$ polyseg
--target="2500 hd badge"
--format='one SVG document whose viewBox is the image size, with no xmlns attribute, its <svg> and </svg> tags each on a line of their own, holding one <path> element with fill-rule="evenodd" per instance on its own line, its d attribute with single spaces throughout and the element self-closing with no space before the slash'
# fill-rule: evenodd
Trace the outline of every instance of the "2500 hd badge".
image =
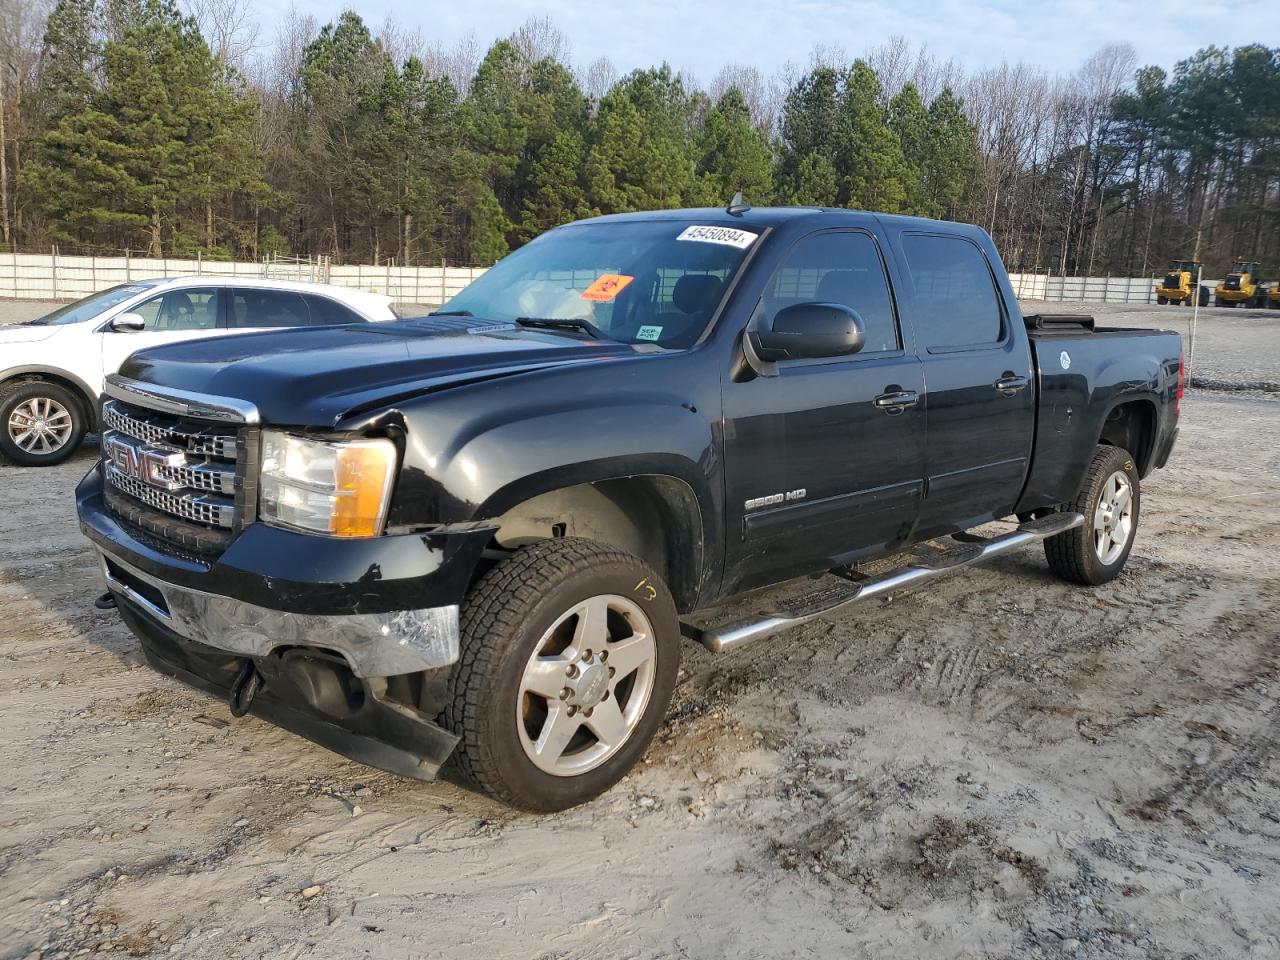
<svg viewBox="0 0 1280 960">
<path fill-rule="evenodd" d="M 247 334 L 138 351 L 105 388 L 101 461 L 77 488 L 80 524 L 99 552 L 110 595 L 153 667 L 345 755 L 403 775 L 429 781 L 448 759 L 482 791 L 527 810 L 560 810 L 608 790 L 636 763 L 665 719 L 686 637 L 721 653 L 951 571 L 1038 542 L 1056 575 L 1082 585 L 1106 583 L 1123 569 L 1139 527 L 1142 479 L 1167 462 L 1174 444 L 1184 376 L 1176 333 L 1095 328 L 1091 317 L 1023 316 L 991 239 L 977 226 L 833 210 L 763 209 L 732 208 L 603 216 L 554 229 L 508 256 L 431 316 L 394 322 Z M 818 577 L 812 595 L 734 622 L 707 609 L 739 593 L 803 576 Z M 897 555 L 871 575 L 860 564 Z"/>
</svg>

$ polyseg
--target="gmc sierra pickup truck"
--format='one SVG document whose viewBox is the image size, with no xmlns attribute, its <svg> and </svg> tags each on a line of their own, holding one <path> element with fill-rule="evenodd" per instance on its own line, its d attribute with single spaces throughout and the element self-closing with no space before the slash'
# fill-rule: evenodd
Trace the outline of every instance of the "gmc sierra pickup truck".
<svg viewBox="0 0 1280 960">
<path fill-rule="evenodd" d="M 1023 317 L 991 238 L 974 226 L 830 209 L 728 208 L 615 215 L 562 226 L 509 255 L 432 316 L 389 323 L 249 334 L 140 351 L 108 383 L 101 416 L 102 458 L 76 490 L 81 526 L 100 554 L 108 591 L 98 603 L 117 607 L 154 667 L 349 757 L 427 781 L 451 755 L 462 773 L 495 797 L 529 810 L 560 810 L 607 790 L 638 760 L 663 720 L 676 682 L 682 634 L 718 653 L 767 637 L 785 657 L 789 627 L 1040 540 L 1052 571 L 1077 584 L 1104 584 L 1124 568 L 1139 520 L 1141 479 L 1169 460 L 1184 385 L 1179 337 L 1174 333 L 1095 328 L 1090 317 Z M 695 627 L 688 616 L 732 595 L 811 574 L 826 575 L 813 592 L 742 621 Z"/>
</svg>

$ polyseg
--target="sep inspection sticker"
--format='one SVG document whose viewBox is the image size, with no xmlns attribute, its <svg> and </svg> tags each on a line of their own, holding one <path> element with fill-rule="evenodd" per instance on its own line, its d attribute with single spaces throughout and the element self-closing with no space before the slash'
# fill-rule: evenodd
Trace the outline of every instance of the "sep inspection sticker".
<svg viewBox="0 0 1280 960">
<path fill-rule="evenodd" d="M 680 241 L 691 241 L 726 245 L 741 249 L 748 248 L 759 234 L 735 228 L 715 226 L 704 226 L 700 225 L 687 227 L 676 239 Z"/>
</svg>

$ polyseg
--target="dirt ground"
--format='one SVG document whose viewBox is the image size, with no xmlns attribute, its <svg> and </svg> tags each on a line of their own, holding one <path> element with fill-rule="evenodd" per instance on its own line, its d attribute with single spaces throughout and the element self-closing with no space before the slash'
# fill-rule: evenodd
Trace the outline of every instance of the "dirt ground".
<svg viewBox="0 0 1280 960">
<path fill-rule="evenodd" d="M 101 580 L 74 518 L 71 489 L 93 460 L 89 447 L 62 468 L 0 472 L 0 957 L 131 956 L 310 958 L 932 958 L 1280 958 L 1280 395 L 1255 386 L 1254 392 L 1190 391 L 1174 462 L 1144 485 L 1139 539 L 1124 576 L 1100 589 L 1073 588 L 1051 579 L 1040 551 L 1030 551 L 721 657 L 690 645 L 669 721 L 641 767 L 610 793 L 581 808 L 547 817 L 515 813 L 451 783 L 419 784 L 363 768 L 151 672 L 115 614 L 92 609 Z M 1197 351 L 1222 379 L 1243 384 L 1279 379 L 1280 315 L 1205 311 Z M 1116 322 L 1159 322 L 1161 312 L 1118 309 Z"/>
</svg>

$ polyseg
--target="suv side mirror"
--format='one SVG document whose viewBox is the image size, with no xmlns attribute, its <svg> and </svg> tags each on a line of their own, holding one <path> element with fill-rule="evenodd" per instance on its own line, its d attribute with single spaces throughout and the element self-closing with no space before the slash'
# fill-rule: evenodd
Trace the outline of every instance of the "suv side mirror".
<svg viewBox="0 0 1280 960">
<path fill-rule="evenodd" d="M 791 305 L 780 310 L 775 316 L 771 330 L 750 331 L 748 335 L 755 353 L 761 360 L 770 361 L 832 357 L 851 355 L 861 350 L 865 342 L 865 323 L 855 310 L 841 304 L 816 302 Z"/>
<path fill-rule="evenodd" d="M 109 327 L 116 332 L 139 332 L 145 329 L 146 321 L 140 314 L 126 312 L 113 317 Z"/>
</svg>

